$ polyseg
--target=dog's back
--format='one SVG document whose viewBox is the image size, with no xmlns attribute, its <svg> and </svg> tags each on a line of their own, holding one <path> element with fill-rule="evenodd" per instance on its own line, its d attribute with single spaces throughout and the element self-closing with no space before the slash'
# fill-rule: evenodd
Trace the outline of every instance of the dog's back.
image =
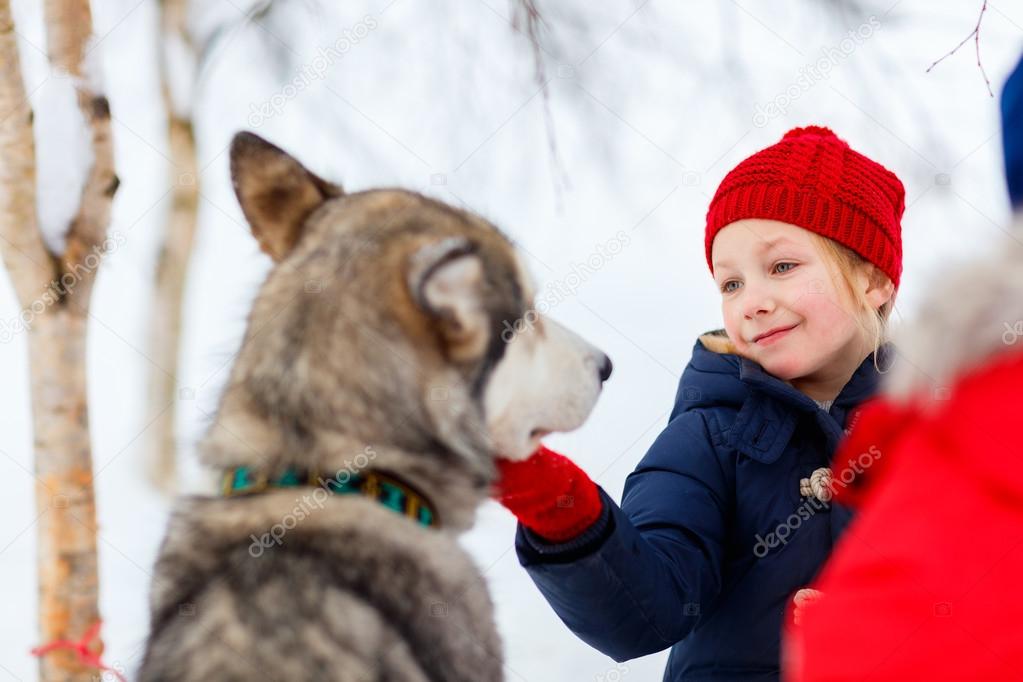
<svg viewBox="0 0 1023 682">
<path fill-rule="evenodd" d="M 189 500 L 179 505 L 157 564 L 154 583 L 150 645 L 140 672 L 139 680 L 327 680 L 350 681 L 501 680 L 501 645 L 492 624 L 491 605 L 481 575 L 449 535 L 420 532 L 415 525 L 365 497 L 329 497 L 276 542 L 263 542 L 265 531 L 294 513 L 297 501 L 294 493 L 284 490 L 248 498 Z"/>
</svg>

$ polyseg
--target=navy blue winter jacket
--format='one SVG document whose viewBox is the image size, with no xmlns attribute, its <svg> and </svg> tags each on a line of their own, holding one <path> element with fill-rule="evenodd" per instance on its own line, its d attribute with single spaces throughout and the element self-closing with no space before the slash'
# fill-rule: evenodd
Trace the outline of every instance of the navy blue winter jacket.
<svg viewBox="0 0 1023 682">
<path fill-rule="evenodd" d="M 780 638 L 784 609 L 795 592 L 811 583 L 852 516 L 848 509 L 801 496 L 799 482 L 817 468 L 828 466 L 851 410 L 876 392 L 879 377 L 873 354 L 865 359 L 826 412 L 807 396 L 765 371 L 759 364 L 726 351 L 723 330 L 701 335 L 680 381 L 675 406 L 666 427 L 625 482 L 621 508 L 601 489 L 604 513 L 585 533 L 567 542 L 551 545 L 519 524 L 515 543 L 520 561 L 565 624 L 584 641 L 615 660 L 624 661 L 672 647 L 663 680 L 778 680 Z M 878 350 L 878 364 L 884 369 L 894 353 L 890 343 Z"/>
</svg>

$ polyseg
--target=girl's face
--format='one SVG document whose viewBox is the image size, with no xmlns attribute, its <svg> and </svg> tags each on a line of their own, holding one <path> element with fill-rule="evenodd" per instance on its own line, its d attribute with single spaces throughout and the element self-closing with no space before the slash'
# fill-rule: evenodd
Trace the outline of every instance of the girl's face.
<svg viewBox="0 0 1023 682">
<path fill-rule="evenodd" d="M 718 232 L 711 247 L 714 278 L 721 294 L 725 330 L 739 354 L 757 362 L 768 372 L 785 381 L 815 378 L 826 382 L 829 369 L 854 370 L 870 350 L 848 294 L 839 275 L 817 250 L 809 230 L 774 220 L 747 219 L 732 223 Z M 861 281 L 866 290 L 868 279 L 865 272 Z"/>
</svg>

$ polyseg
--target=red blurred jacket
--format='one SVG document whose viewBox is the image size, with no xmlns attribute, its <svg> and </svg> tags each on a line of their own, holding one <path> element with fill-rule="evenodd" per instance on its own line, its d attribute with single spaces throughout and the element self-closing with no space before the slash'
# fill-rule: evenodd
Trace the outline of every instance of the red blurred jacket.
<svg viewBox="0 0 1023 682">
<path fill-rule="evenodd" d="M 856 460 L 869 465 L 846 487 L 835 485 L 836 499 L 860 510 L 813 586 L 824 596 L 800 611 L 800 625 L 794 625 L 790 606 L 783 635 L 783 678 L 788 682 L 859 680 L 1023 680 L 1023 373 L 1022 340 L 1010 351 L 1002 351 L 978 368 L 965 372 L 935 399 L 899 402 L 883 397 L 863 406 L 858 420 L 832 462 L 833 476 Z"/>
</svg>

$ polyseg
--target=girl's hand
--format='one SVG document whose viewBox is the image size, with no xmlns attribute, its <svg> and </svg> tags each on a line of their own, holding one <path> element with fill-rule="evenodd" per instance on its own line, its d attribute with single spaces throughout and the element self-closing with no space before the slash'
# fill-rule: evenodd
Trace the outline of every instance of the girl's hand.
<svg viewBox="0 0 1023 682">
<path fill-rule="evenodd" d="M 793 621 L 796 626 L 800 624 L 801 609 L 808 604 L 817 601 L 823 597 L 823 593 L 821 591 L 809 588 L 806 588 L 798 590 L 793 597 L 793 602 L 795 606 L 793 613 Z"/>
<path fill-rule="evenodd" d="M 499 475 L 492 492 L 494 498 L 512 512 L 522 524 L 543 538 L 553 542 L 563 542 L 583 532 L 601 516 L 602 504 L 597 488 L 588 475 L 568 458 L 541 445 L 533 455 L 524 461 L 496 460 Z"/>
</svg>

